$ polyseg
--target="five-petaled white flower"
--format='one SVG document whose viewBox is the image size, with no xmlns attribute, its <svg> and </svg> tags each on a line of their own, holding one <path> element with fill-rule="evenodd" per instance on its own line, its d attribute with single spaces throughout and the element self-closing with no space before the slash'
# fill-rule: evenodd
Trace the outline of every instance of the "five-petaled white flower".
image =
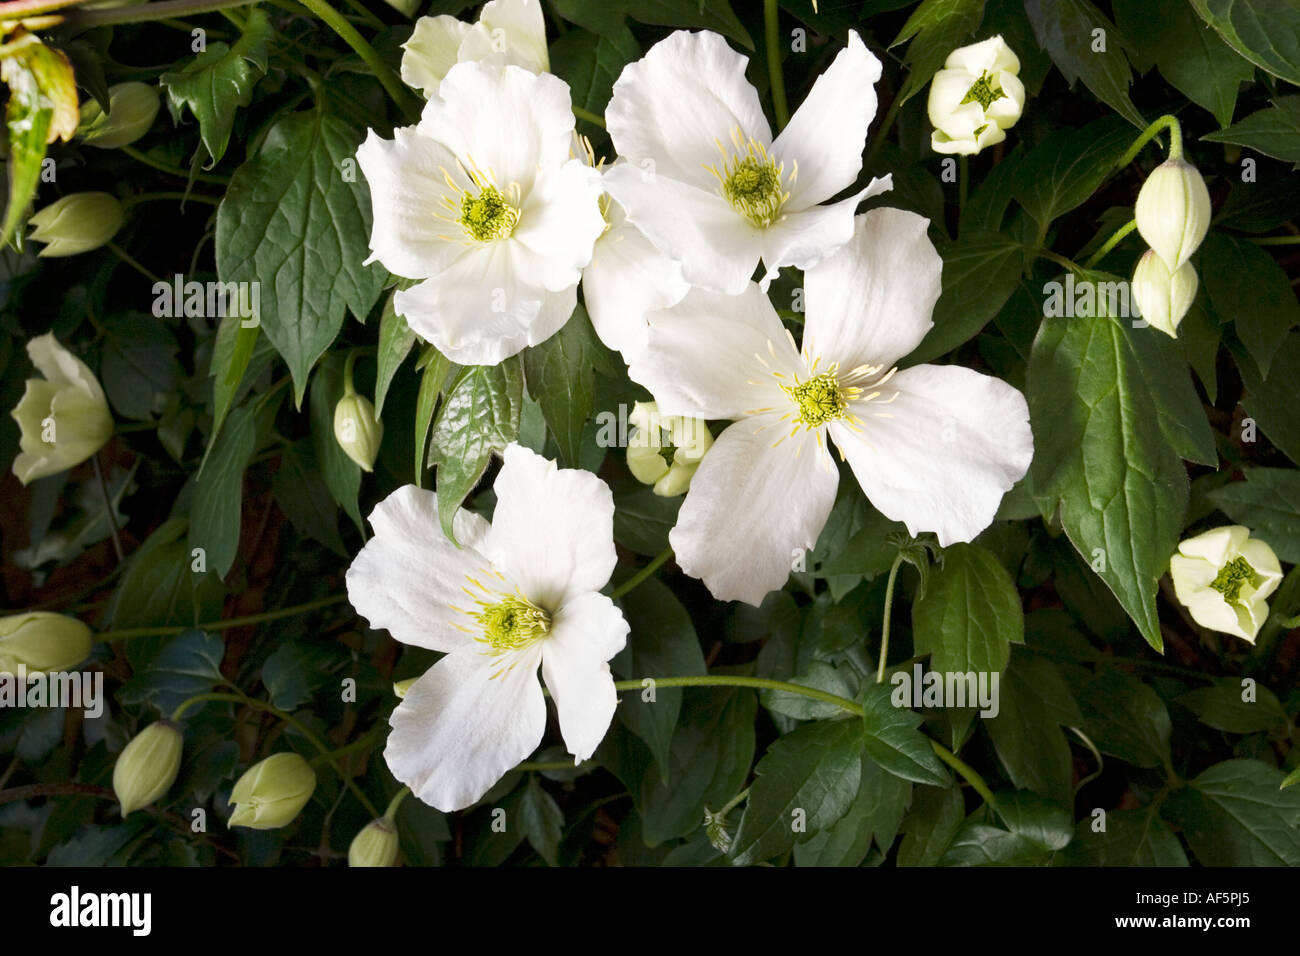
<svg viewBox="0 0 1300 956">
<path fill-rule="evenodd" d="M 386 628 L 400 642 L 447 653 L 408 689 L 394 713 L 385 756 L 393 774 L 425 802 L 447 812 L 470 806 L 539 745 L 546 725 L 546 707 L 537 674 L 538 667 L 555 702 L 561 734 L 576 763 L 590 757 L 608 729 L 618 699 L 607 661 L 623 648 L 629 628 L 618 606 L 599 592 L 615 568 L 612 495 L 604 482 L 586 471 L 563 469 L 519 445 L 510 445 L 494 486 L 497 502 L 492 522 L 461 509 L 453 521 L 459 548 L 440 532 L 436 494 L 407 485 L 378 504 L 370 518 L 375 533 L 348 570 L 346 580 L 350 602 L 373 626 Z"/>
<path fill-rule="evenodd" d="M 428 98 L 436 94 L 442 81 L 451 68 L 461 62 L 489 61 L 500 64 L 514 64 L 535 73 L 549 72 L 549 59 L 541 0 L 491 0 L 484 6 L 476 23 L 472 25 L 449 15 L 428 16 L 418 19 L 411 36 L 402 47 L 401 75 L 404 82 L 418 89 Z"/>
<path fill-rule="evenodd" d="M 535 75 L 518 67 L 475 62 L 454 66 L 426 105 L 419 126 L 396 129 L 392 141 L 380 139 L 372 130 L 356 155 L 371 188 L 374 217 L 370 256 L 397 275 L 426 281 L 395 294 L 394 307 L 415 331 L 455 363 L 490 366 L 548 338 L 565 323 L 576 306 L 576 287 L 606 224 L 599 209 L 600 173 L 570 154 L 574 123 L 567 84 L 550 74 Z"/>
<path fill-rule="evenodd" d="M 679 564 L 685 572 L 702 579 L 716 598 L 757 603 L 788 579 L 793 549 L 813 547 L 833 507 L 839 475 L 825 439 L 832 439 L 872 504 L 885 516 L 903 522 L 911 533 L 934 532 L 942 545 L 971 539 L 990 524 L 1003 494 L 1026 473 L 1033 451 L 1027 404 L 1020 392 L 999 380 L 963 367 L 924 365 L 898 370 L 895 365 L 918 345 L 932 325 L 931 310 L 940 293 L 941 260 L 927 236 L 927 219 L 897 209 L 878 209 L 857 218 L 853 241 L 804 276 L 806 316 L 801 353 L 757 284 L 736 297 L 695 290 L 676 307 L 649 315 L 648 346 L 632 363 L 628 374 L 651 390 L 663 414 L 733 420 L 702 460 L 669 538 Z"/>
<path fill-rule="evenodd" d="M 1249 529 L 1238 524 L 1216 528 L 1182 541 L 1170 562 L 1170 572 L 1176 595 L 1199 624 L 1213 630 L 1234 635 L 1252 643 L 1268 616 L 1267 598 L 1278 588 L 1283 576 L 1276 554 L 1266 542 L 1250 536 Z"/>
<path fill-rule="evenodd" d="M 1005 130 L 1014 125 L 1020 117 L 1025 103 L 1025 90 L 1017 75 L 1020 67 L 1018 57 L 1000 35 L 954 50 L 933 78 L 927 106 L 929 117 L 935 128 L 931 140 L 932 149 L 938 153 L 974 154 L 1006 139 Z"/>
<path fill-rule="evenodd" d="M 785 265 L 808 268 L 850 240 L 853 233 L 853 215 L 860 200 L 890 188 L 890 177 L 874 180 L 864 189 L 831 205 L 819 205 L 852 185 L 860 171 L 867 129 L 877 109 L 874 87 L 882 68 L 855 32 L 775 141 L 755 89 L 744 77 L 748 59 L 730 49 L 721 35 L 679 31 L 653 46 L 642 59 L 624 68 L 605 114 L 611 139 L 624 163 L 614 165 L 605 176 L 606 189 L 624 208 L 627 216 L 658 248 L 680 263 L 690 284 L 732 294 L 743 292 L 761 258 L 766 267 L 765 282 Z"/>
</svg>

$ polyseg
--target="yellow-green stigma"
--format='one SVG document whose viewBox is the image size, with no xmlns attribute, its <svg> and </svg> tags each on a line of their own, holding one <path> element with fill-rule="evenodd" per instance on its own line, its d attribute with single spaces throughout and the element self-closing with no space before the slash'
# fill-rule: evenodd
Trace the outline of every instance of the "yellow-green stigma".
<svg viewBox="0 0 1300 956">
<path fill-rule="evenodd" d="M 462 197 L 460 223 L 469 237 L 477 241 L 489 241 L 505 238 L 511 235 L 519 219 L 519 214 L 495 185 L 488 184 L 483 186 L 478 194 L 473 196 L 466 192 Z"/>
<path fill-rule="evenodd" d="M 792 386 L 782 386 L 783 390 L 792 398 L 798 408 L 798 421 L 810 429 L 842 418 L 847 414 L 848 404 L 835 374 L 827 372 Z"/>
<path fill-rule="evenodd" d="M 1223 594 L 1226 602 L 1232 605 L 1239 602 L 1241 588 L 1247 583 L 1254 585 L 1256 578 L 1256 574 L 1253 568 L 1244 557 L 1238 556 L 1223 566 L 1209 586 Z"/>
<path fill-rule="evenodd" d="M 521 649 L 546 636 L 551 626 L 550 614 L 519 596 L 507 596 L 497 604 L 483 606 L 483 610 L 472 615 L 483 628 L 483 640 L 495 651 L 501 652 Z"/>
<path fill-rule="evenodd" d="M 986 71 L 972 85 L 965 96 L 961 101 L 961 105 L 978 102 L 985 111 L 995 101 L 1006 96 L 1005 92 L 1000 89 L 995 89 L 992 84 L 993 80 Z"/>
<path fill-rule="evenodd" d="M 764 229 L 780 218 L 782 206 L 789 197 L 782 184 L 783 166 L 778 165 L 762 144 L 752 139 L 742 144 L 737 130 L 733 135 L 735 154 L 729 154 L 719 141 L 718 146 L 724 157 L 721 169 L 708 167 L 721 183 L 721 194 L 735 210 L 754 226 Z"/>
</svg>

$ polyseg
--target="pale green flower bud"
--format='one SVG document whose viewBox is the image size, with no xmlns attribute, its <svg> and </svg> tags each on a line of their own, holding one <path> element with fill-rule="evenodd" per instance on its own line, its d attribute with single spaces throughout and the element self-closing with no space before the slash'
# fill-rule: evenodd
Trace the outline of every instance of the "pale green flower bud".
<svg viewBox="0 0 1300 956">
<path fill-rule="evenodd" d="M 1154 250 L 1147 250 L 1139 261 L 1132 279 L 1131 292 L 1144 320 L 1154 327 L 1172 337 L 1177 337 L 1177 327 L 1190 308 L 1196 296 L 1198 285 L 1197 275 L 1192 265 L 1187 262 L 1172 275 L 1164 262 Z"/>
<path fill-rule="evenodd" d="M 1282 575 L 1278 559 L 1269 545 L 1260 540 L 1250 538 L 1249 528 L 1232 525 L 1216 528 L 1183 541 L 1170 562 L 1170 573 L 1178 600 L 1186 607 L 1194 620 L 1206 628 L 1234 635 L 1252 643 L 1268 615 L 1266 599 L 1279 585 Z"/>
<path fill-rule="evenodd" d="M 704 420 L 677 416 L 663 416 L 658 412 L 657 403 L 636 403 L 628 419 L 635 429 L 629 437 L 627 459 L 628 468 L 638 480 L 645 484 L 653 484 L 656 495 L 674 497 L 685 493 L 704 455 L 714 441 Z"/>
<path fill-rule="evenodd" d="M 393 683 L 393 690 L 396 696 L 400 699 L 405 697 L 410 688 L 419 678 L 415 677 Z"/>
<path fill-rule="evenodd" d="M 77 619 L 60 614 L 42 611 L 0 617 L 0 673 L 17 673 L 19 665 L 23 665 L 28 673 L 69 670 L 84 661 L 89 654 L 93 643 L 93 633 L 89 627 Z"/>
<path fill-rule="evenodd" d="M 237 805 L 229 820 L 229 827 L 242 826 L 254 829 L 271 829 L 285 826 L 295 820 L 312 795 L 316 785 L 316 774 L 305 759 L 296 753 L 287 751 L 274 754 L 249 768 L 236 783 L 232 791 L 230 803 Z"/>
<path fill-rule="evenodd" d="M 13 472 L 23 484 L 72 468 L 98 452 L 113 434 L 114 425 L 103 389 L 88 367 L 58 342 L 51 333 L 28 341 L 27 352 L 44 379 L 27 379 L 25 393 L 11 414 L 20 427 L 20 454 L 14 459 Z"/>
<path fill-rule="evenodd" d="M 716 814 L 705 808 L 705 824 L 706 836 L 713 848 L 723 853 L 729 853 L 734 839 L 724 814 Z"/>
<path fill-rule="evenodd" d="M 399 848 L 399 836 L 393 822 L 383 818 L 374 820 L 356 835 L 349 847 L 348 862 L 350 867 L 390 867 L 396 864 Z"/>
<path fill-rule="evenodd" d="M 34 228 L 29 238 L 47 245 L 38 254 L 42 257 L 66 257 L 94 250 L 110 241 L 125 221 L 125 212 L 117 199 L 106 192 L 82 192 L 68 195 L 41 209 L 30 217 L 29 222 Z"/>
<path fill-rule="evenodd" d="M 1182 267 L 1196 250 L 1206 235 L 1211 217 L 1210 198 L 1204 180 L 1194 166 L 1181 159 L 1169 159 L 1154 170 L 1143 185 L 1136 201 L 1135 216 L 1139 233 L 1172 273 Z"/>
<path fill-rule="evenodd" d="M 127 82 L 109 87 L 109 110 L 106 114 L 93 97 L 81 104 L 77 138 L 87 145 L 105 149 L 113 149 L 133 143 L 145 134 L 153 124 L 160 107 L 160 98 L 156 88 L 141 82 Z"/>
<path fill-rule="evenodd" d="M 123 817 L 138 809 L 150 805 L 165 795 L 175 781 L 180 767 L 184 739 L 176 725 L 166 720 L 160 720 L 147 727 L 129 742 L 118 757 L 113 774 L 113 789 L 120 803 Z"/>
<path fill-rule="evenodd" d="M 382 440 L 383 424 L 376 418 L 373 404 L 364 397 L 353 392 L 344 395 L 336 406 L 334 416 L 334 429 L 336 440 L 345 453 L 366 472 L 371 472 Z"/>
</svg>

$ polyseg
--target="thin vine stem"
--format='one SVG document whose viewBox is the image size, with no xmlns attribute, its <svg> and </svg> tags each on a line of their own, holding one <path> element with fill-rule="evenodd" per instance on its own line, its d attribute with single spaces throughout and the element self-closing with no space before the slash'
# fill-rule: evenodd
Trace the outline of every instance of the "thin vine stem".
<svg viewBox="0 0 1300 956">
<path fill-rule="evenodd" d="M 931 746 L 935 754 L 965 779 L 980 795 L 987 805 L 995 811 L 999 812 L 998 804 L 991 790 L 981 776 L 972 768 L 951 751 L 936 741 L 930 740 Z"/>
<path fill-rule="evenodd" d="M 260 614 L 209 622 L 187 626 L 166 626 L 137 628 L 103 632 L 97 636 L 98 641 L 107 642 L 141 637 L 177 635 L 188 630 L 220 631 L 245 626 L 263 623 L 294 616 L 346 601 L 346 595 L 335 595 L 307 603 Z"/>
<path fill-rule="evenodd" d="M 885 674 L 889 643 L 892 605 L 897 574 L 904 559 L 901 550 L 892 563 L 886 587 L 882 625 L 882 634 L 877 673 L 877 683 L 883 683 Z"/>
<path fill-rule="evenodd" d="M 1132 219 L 1114 232 L 1098 250 L 1084 262 L 1083 268 L 1088 269 L 1093 267 L 1098 263 L 1129 234 L 1137 228 L 1136 219 Z"/>
<path fill-rule="evenodd" d="M 781 60 L 781 40 L 779 24 L 779 0 L 764 0 L 764 12 L 766 51 L 772 99 L 777 122 L 777 132 L 785 128 L 790 118 Z"/>
<path fill-rule="evenodd" d="M 131 146 L 127 145 L 119 148 L 121 152 L 137 161 L 154 169 L 180 179 L 193 179 L 193 181 L 215 185 L 229 186 L 230 181 L 228 177 L 208 173 L 194 172 L 192 176 L 190 172 L 155 159 L 147 154 Z"/>
<path fill-rule="evenodd" d="M 228 8 L 250 5 L 259 0 L 161 0 L 140 5 L 104 9 L 72 11 L 65 17 L 65 25 L 79 29 L 100 26 L 147 22 L 184 16 L 215 12 Z M 3 16 L 8 20 L 10 11 L 5 9 Z"/>
<path fill-rule="evenodd" d="M 669 548 L 655 557 L 652 561 L 616 588 L 610 595 L 611 599 L 616 599 L 628 593 L 640 585 L 673 556 L 673 549 Z"/>
<path fill-rule="evenodd" d="M 593 112 L 575 104 L 571 108 L 574 116 L 588 122 L 601 128 L 606 128 L 606 124 L 604 118 Z"/>
<path fill-rule="evenodd" d="M 782 691 L 834 704 L 859 717 L 865 716 L 863 708 L 855 701 L 811 687 L 772 679 L 729 675 L 702 675 L 681 677 L 645 678 L 617 681 L 613 685 L 620 691 L 640 690 L 645 686 L 643 681 L 652 680 L 655 688 L 729 686 Z"/>
<path fill-rule="evenodd" d="M 1181 127 L 1177 118 L 1171 114 L 1165 114 L 1158 118 L 1143 131 L 1115 165 L 1115 169 L 1123 169 L 1131 163 L 1150 140 L 1167 128 L 1170 133 L 1169 159 L 1181 159 L 1183 151 Z"/>
</svg>

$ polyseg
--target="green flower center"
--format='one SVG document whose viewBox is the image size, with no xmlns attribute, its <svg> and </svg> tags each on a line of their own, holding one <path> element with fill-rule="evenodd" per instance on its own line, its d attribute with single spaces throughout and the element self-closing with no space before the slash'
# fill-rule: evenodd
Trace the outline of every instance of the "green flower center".
<svg viewBox="0 0 1300 956">
<path fill-rule="evenodd" d="M 519 650 L 546 636 L 552 624 L 549 613 L 524 599 L 516 596 L 507 596 L 497 604 L 483 606 L 483 610 L 472 615 L 483 628 L 483 640 L 496 652 Z"/>
<path fill-rule="evenodd" d="M 477 241 L 488 241 L 500 239 L 510 236 L 519 220 L 519 213 L 507 200 L 496 186 L 489 184 L 483 186 L 477 195 L 464 194 L 461 203 L 460 223 L 469 237 Z"/>
<path fill-rule="evenodd" d="M 1244 557 L 1238 556 L 1223 566 L 1209 586 L 1223 594 L 1226 602 L 1230 604 L 1235 604 L 1239 602 L 1241 589 L 1246 584 L 1255 585 L 1257 578 L 1256 572 Z"/>
<path fill-rule="evenodd" d="M 721 170 L 709 167 L 721 184 L 721 194 L 735 210 L 754 226 L 765 229 L 779 218 L 783 204 L 790 195 L 783 189 L 782 178 L 783 166 L 779 166 L 762 144 L 752 139 L 747 143 L 741 143 L 738 130 L 733 136 L 736 153 L 730 154 L 718 143 L 724 157 Z"/>
<path fill-rule="evenodd" d="M 1006 96 L 1005 91 L 993 88 L 993 79 L 985 71 L 972 85 L 965 96 L 961 101 L 961 105 L 978 102 L 985 111 L 995 101 Z"/>
<path fill-rule="evenodd" d="M 835 373 L 824 373 L 794 386 L 781 386 L 797 405 L 799 422 L 810 428 L 816 427 L 844 417 L 848 410 L 848 405 Z"/>
</svg>

